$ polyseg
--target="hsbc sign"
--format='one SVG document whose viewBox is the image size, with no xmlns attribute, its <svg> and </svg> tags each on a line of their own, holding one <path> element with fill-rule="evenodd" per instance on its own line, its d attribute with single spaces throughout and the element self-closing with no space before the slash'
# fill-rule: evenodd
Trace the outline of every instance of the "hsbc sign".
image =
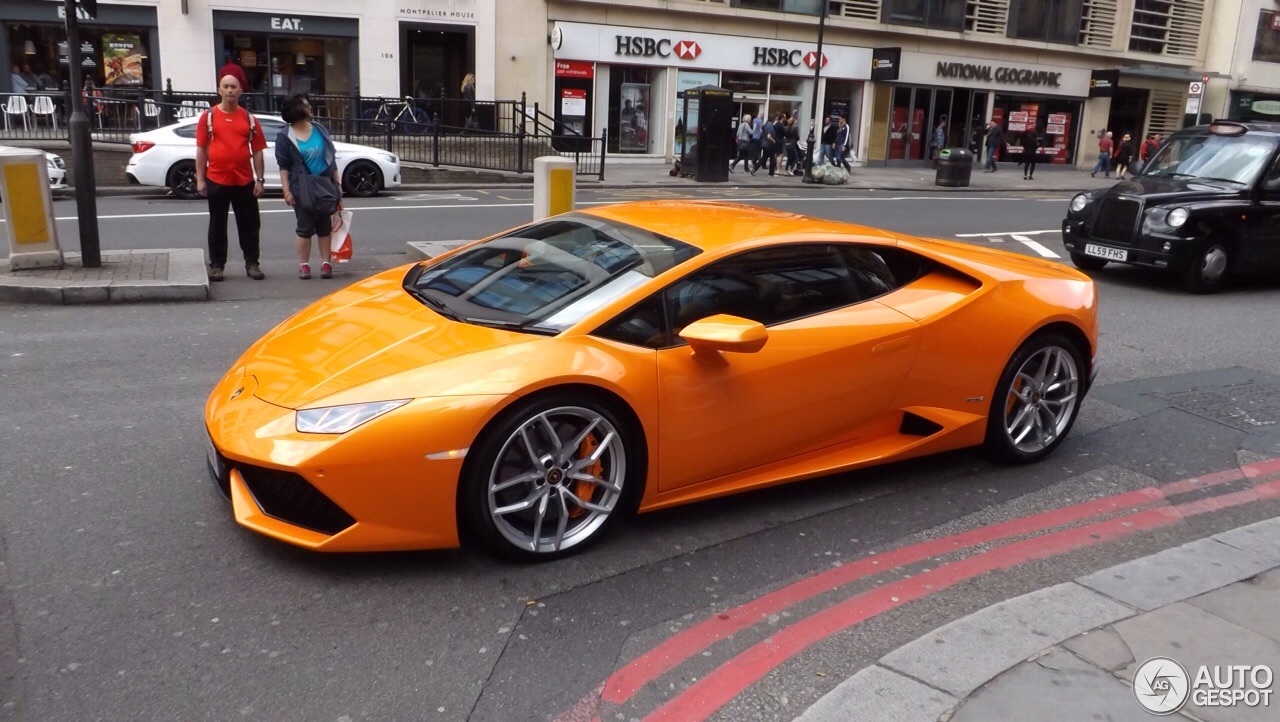
<svg viewBox="0 0 1280 722">
<path fill-rule="evenodd" d="M 673 41 L 667 38 L 657 38 L 623 35 L 615 35 L 615 55 L 631 57 L 669 57 L 674 54 L 678 58 L 689 60 L 696 59 L 702 52 L 701 48 L 697 42 L 689 40 Z"/>
<path fill-rule="evenodd" d="M 692 41 L 681 41 L 675 45 L 675 53 L 677 57 L 687 60 L 695 60 L 702 52 L 700 45 L 696 42 Z"/>
</svg>

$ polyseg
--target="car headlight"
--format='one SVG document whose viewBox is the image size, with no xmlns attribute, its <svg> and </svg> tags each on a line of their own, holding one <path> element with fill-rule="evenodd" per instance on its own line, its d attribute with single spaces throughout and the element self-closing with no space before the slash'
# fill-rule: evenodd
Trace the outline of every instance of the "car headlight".
<svg viewBox="0 0 1280 722">
<path fill-rule="evenodd" d="M 345 433 L 373 419 L 408 403 L 409 399 L 306 409 L 296 411 L 295 427 L 299 433 L 338 434 Z"/>
<path fill-rule="evenodd" d="M 1189 216 L 1188 210 L 1184 208 L 1176 208 L 1169 212 L 1166 218 L 1167 225 L 1173 228 L 1178 228 L 1185 224 Z"/>
<path fill-rule="evenodd" d="M 1080 193 L 1073 197 L 1070 203 L 1070 210 L 1073 212 L 1080 212 L 1090 201 L 1088 194 Z"/>
<path fill-rule="evenodd" d="M 398 159 L 396 155 L 387 153 L 382 153 L 381 155 L 382 159 L 389 163 L 394 164 L 398 163 Z"/>
</svg>

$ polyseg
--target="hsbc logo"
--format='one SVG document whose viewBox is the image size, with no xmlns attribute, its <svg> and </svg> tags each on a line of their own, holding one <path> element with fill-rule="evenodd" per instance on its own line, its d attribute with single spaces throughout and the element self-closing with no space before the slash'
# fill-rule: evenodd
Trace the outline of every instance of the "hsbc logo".
<svg viewBox="0 0 1280 722">
<path fill-rule="evenodd" d="M 689 60 L 695 60 L 701 53 L 701 47 L 696 41 L 681 41 L 675 45 L 675 52 L 678 58 Z"/>
<path fill-rule="evenodd" d="M 804 55 L 803 61 L 806 66 L 811 69 L 818 65 L 818 53 L 811 51 Z M 824 67 L 828 63 L 828 59 L 824 52 L 821 57 L 821 66 Z"/>
</svg>

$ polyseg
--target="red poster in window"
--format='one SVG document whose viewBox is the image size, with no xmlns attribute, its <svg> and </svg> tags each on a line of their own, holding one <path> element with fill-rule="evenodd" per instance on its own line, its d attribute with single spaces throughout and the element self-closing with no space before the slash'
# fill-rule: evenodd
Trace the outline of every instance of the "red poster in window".
<svg viewBox="0 0 1280 722">
<path fill-rule="evenodd" d="M 1271 16 L 1270 29 L 1274 31 L 1276 30 L 1280 30 L 1280 13 L 1272 13 Z"/>
<path fill-rule="evenodd" d="M 589 79 L 593 77 L 594 71 L 594 63 L 587 61 L 555 60 L 555 77 L 580 78 Z"/>
<path fill-rule="evenodd" d="M 920 108 L 916 108 L 913 115 L 908 159 L 922 159 L 922 135 L 924 123 L 924 109 Z"/>
</svg>

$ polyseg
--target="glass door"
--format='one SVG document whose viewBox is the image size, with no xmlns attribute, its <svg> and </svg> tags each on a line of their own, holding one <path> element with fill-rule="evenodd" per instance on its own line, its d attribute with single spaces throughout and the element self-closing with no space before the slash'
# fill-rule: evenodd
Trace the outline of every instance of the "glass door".
<svg viewBox="0 0 1280 722">
<path fill-rule="evenodd" d="M 905 160 L 907 156 L 909 129 L 908 120 L 911 113 L 912 88 L 899 86 L 894 88 L 893 95 L 893 100 L 889 125 L 889 142 L 887 160 L 891 162 Z"/>
</svg>

